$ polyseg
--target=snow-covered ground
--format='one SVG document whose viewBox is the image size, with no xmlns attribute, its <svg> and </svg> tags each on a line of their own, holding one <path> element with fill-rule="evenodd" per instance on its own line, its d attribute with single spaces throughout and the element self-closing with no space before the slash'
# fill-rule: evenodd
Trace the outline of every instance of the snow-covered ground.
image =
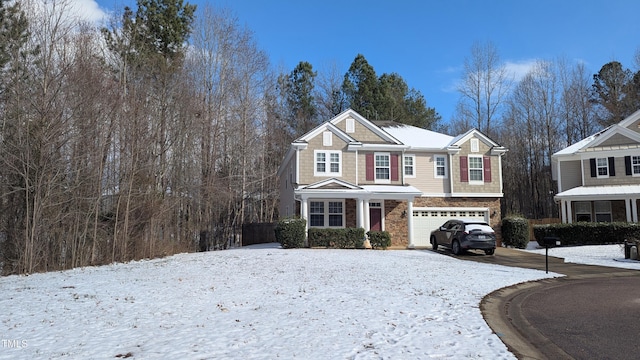
<svg viewBox="0 0 640 360">
<path fill-rule="evenodd" d="M 51 273 L 0 278 L 0 359 L 112 359 L 116 358 L 155 359 L 395 359 L 466 358 L 509 359 L 515 358 L 485 323 L 479 309 L 480 300 L 493 290 L 521 282 L 556 276 L 539 271 L 462 261 L 430 251 L 396 251 L 283 249 L 272 244 L 225 251 L 177 255 L 168 258 Z M 550 249 L 550 255 L 561 256 L 559 249 Z"/>
<path fill-rule="evenodd" d="M 550 248 L 548 254 L 552 256 L 564 258 L 566 263 L 575 263 L 604 266 L 624 268 L 640 270 L 640 261 L 634 260 L 624 259 L 624 245 L 591 245 L 589 246 L 562 247 Z M 541 254 L 545 254 L 545 248 L 539 249 L 536 242 L 531 242 L 527 250 L 533 252 Z"/>
</svg>

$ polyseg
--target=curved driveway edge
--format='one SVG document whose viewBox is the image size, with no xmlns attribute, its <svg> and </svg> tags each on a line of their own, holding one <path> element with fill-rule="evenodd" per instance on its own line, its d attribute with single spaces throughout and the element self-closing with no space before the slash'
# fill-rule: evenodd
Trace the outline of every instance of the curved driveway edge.
<svg viewBox="0 0 640 360">
<path fill-rule="evenodd" d="M 627 337 L 640 333 L 640 324 L 636 316 L 640 310 L 640 272 L 635 270 L 578 264 L 564 263 L 563 259 L 549 256 L 549 271 L 567 276 L 518 284 L 497 290 L 485 297 L 479 306 L 486 322 L 518 359 L 634 358 L 638 351 L 638 344 Z M 540 270 L 545 271 L 545 256 L 515 249 L 497 248 L 495 256 L 485 256 L 473 253 L 457 258 L 472 261 Z"/>
</svg>

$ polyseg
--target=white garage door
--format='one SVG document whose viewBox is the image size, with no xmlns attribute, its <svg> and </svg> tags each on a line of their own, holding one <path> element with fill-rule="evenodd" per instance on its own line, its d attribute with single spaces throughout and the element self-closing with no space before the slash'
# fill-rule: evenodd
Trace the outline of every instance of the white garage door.
<svg viewBox="0 0 640 360">
<path fill-rule="evenodd" d="M 413 238 L 415 247 L 425 247 L 430 246 L 430 233 L 450 219 L 456 218 L 461 219 L 470 219 L 489 222 L 489 208 L 413 208 Z"/>
</svg>

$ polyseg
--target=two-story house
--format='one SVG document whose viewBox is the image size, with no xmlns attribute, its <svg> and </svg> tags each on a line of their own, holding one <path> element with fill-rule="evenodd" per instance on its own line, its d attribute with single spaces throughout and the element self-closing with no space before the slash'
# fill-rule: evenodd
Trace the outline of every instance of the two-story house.
<svg viewBox="0 0 640 360">
<path fill-rule="evenodd" d="M 608 222 L 615 221 L 638 222 L 638 202 L 640 198 L 640 111 L 637 111 L 624 120 L 559 151 L 552 155 L 552 178 L 558 182 L 558 192 L 554 198 L 559 205 L 562 223 L 570 223 L 579 221 L 594 222 Z"/>
<path fill-rule="evenodd" d="M 413 248 L 430 246 L 430 232 L 451 218 L 474 218 L 488 222 L 495 227 L 500 223 L 500 199 L 503 195 L 501 162 L 506 149 L 475 129 L 455 137 L 407 125 L 390 122 L 372 122 L 349 109 L 293 141 L 278 171 L 280 182 L 280 217 L 298 216 L 307 219 L 307 227 L 361 227 L 366 230 L 386 230 L 391 234 L 392 245 Z"/>
</svg>

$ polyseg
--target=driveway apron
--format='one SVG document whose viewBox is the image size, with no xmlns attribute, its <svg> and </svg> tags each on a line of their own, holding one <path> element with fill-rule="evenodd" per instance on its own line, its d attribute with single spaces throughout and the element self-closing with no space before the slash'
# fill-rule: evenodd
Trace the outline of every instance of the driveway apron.
<svg viewBox="0 0 640 360">
<path fill-rule="evenodd" d="M 563 259 L 549 256 L 548 271 L 566 276 L 519 284 L 498 290 L 486 296 L 480 306 L 484 317 L 490 327 L 519 359 L 637 359 L 640 355 L 640 342 L 637 337 L 640 332 L 640 271 L 609 267 L 564 263 Z M 498 247 L 494 256 L 485 256 L 478 253 L 470 253 L 457 257 L 464 260 L 541 270 L 546 270 L 545 255 Z"/>
</svg>

